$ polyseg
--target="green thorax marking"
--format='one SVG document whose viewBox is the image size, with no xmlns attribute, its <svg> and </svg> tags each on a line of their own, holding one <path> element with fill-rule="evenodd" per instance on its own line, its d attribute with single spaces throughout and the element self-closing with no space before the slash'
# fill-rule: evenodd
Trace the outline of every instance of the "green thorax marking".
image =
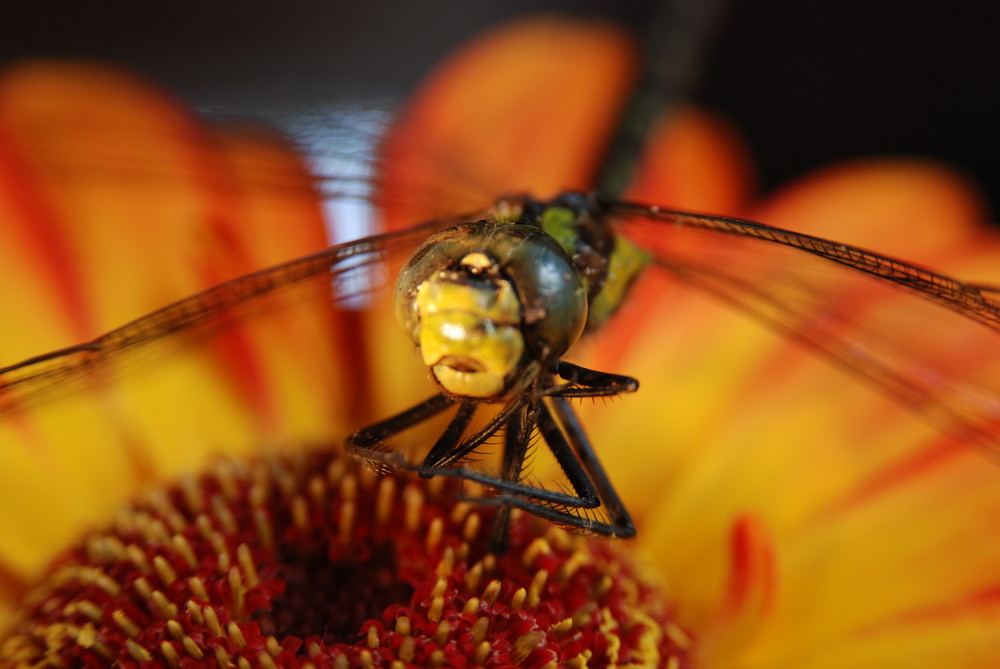
<svg viewBox="0 0 1000 669">
<path fill-rule="evenodd" d="M 555 239 L 571 258 L 580 272 L 588 297 L 588 311 L 587 330 L 593 329 L 605 323 L 622 303 L 630 286 L 650 261 L 650 256 L 642 249 L 620 235 L 615 234 L 597 212 L 580 211 L 559 204 L 545 207 L 538 218 L 541 229 Z M 599 226 L 605 242 L 596 244 L 586 239 L 584 234 L 585 226 Z"/>
</svg>

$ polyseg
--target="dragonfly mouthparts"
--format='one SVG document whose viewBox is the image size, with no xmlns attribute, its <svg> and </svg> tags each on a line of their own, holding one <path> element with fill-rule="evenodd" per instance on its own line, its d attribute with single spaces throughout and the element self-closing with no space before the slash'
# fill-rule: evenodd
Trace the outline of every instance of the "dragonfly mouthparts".
<svg viewBox="0 0 1000 669">
<path fill-rule="evenodd" d="M 479 361 L 473 358 L 466 356 L 447 355 L 440 358 L 434 366 L 445 366 L 459 372 L 472 373 L 481 372 L 485 371 L 485 366 Z"/>
</svg>

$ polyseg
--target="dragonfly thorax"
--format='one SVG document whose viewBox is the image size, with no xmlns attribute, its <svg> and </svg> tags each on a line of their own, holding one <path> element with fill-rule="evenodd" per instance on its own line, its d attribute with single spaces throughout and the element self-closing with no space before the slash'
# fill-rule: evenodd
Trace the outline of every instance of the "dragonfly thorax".
<svg viewBox="0 0 1000 669">
<path fill-rule="evenodd" d="M 579 338 L 587 321 L 588 302 L 584 284 L 567 254 L 554 239 L 535 226 L 484 221 L 453 226 L 432 236 L 407 260 L 396 286 L 396 312 L 401 325 L 421 351 L 437 382 L 450 394 L 466 398 L 499 399 L 518 383 L 532 361 L 552 361 L 560 357 Z"/>
</svg>

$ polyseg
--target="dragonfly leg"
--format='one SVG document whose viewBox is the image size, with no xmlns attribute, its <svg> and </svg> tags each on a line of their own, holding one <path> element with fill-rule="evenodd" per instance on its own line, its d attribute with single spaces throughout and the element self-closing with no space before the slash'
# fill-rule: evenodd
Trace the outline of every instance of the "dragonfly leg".
<svg viewBox="0 0 1000 669">
<path fill-rule="evenodd" d="M 562 397 L 555 397 L 552 401 L 556 415 L 573 449 L 589 480 L 594 486 L 611 522 L 606 528 L 614 530 L 606 534 L 621 537 L 630 537 L 635 535 L 635 527 L 628 512 L 610 481 L 599 460 L 575 413 L 567 400 Z M 603 533 L 602 528 L 593 530 Z"/>
<path fill-rule="evenodd" d="M 554 412 L 559 421 L 561 438 L 553 438 L 549 443 L 571 483 L 580 495 L 577 501 L 582 501 L 589 496 L 580 490 L 588 490 L 590 495 L 595 495 L 599 503 L 593 505 L 556 503 L 551 500 L 557 494 L 535 495 L 526 495 L 510 486 L 497 486 L 502 492 L 494 498 L 485 499 L 480 503 L 502 505 L 507 508 L 518 508 L 548 520 L 604 535 L 625 538 L 634 536 L 636 531 L 633 521 L 606 474 L 569 403 L 563 397 L 553 397 L 552 402 Z M 582 514 L 580 509 L 592 508 L 602 504 L 608 517 L 607 522 Z M 539 420 L 544 435 L 547 421 L 554 422 L 543 405 Z M 568 455 L 561 450 L 565 447 Z"/>
<path fill-rule="evenodd" d="M 503 464 L 501 474 L 502 481 L 516 482 L 520 481 L 533 426 L 536 420 L 537 406 L 525 404 L 521 409 L 513 414 L 507 423 L 506 428 Z M 505 553 L 507 548 L 511 509 L 510 505 L 503 505 L 499 509 L 494 519 L 489 540 L 490 550 L 497 555 Z"/>
<path fill-rule="evenodd" d="M 442 435 L 419 465 L 407 462 L 401 454 L 389 450 L 384 440 L 437 414 L 457 401 L 441 393 L 401 413 L 356 432 L 347 442 L 348 451 L 356 457 L 371 462 L 416 471 L 423 477 L 441 475 L 478 482 L 497 491 L 497 496 L 471 499 L 481 504 L 500 507 L 490 535 L 490 546 L 496 553 L 505 550 L 511 509 L 519 508 L 546 519 L 605 535 L 623 537 L 634 536 L 635 528 L 628 513 L 610 482 L 566 397 L 608 396 L 635 390 L 637 382 L 629 377 L 608 374 L 560 362 L 554 372 L 570 383 L 546 389 L 544 397 L 531 401 L 513 401 L 504 406 L 486 425 L 462 441 L 476 409 L 475 403 L 463 402 Z M 532 432 L 537 427 L 572 487 L 573 493 L 548 489 L 523 483 L 523 467 Z M 502 427 L 506 428 L 502 468 L 498 477 L 460 465 L 462 460 Z M 608 521 L 599 520 L 584 511 L 604 505 Z"/>
<path fill-rule="evenodd" d="M 513 401 L 503 406 L 499 412 L 489 420 L 487 424 L 463 441 L 457 443 L 461 435 L 455 435 L 455 439 L 449 444 L 441 438 L 432 450 L 438 451 L 436 458 L 432 459 L 428 456 L 422 465 L 429 471 L 433 469 L 434 473 L 441 473 L 441 470 L 458 471 L 454 466 L 471 453 L 493 435 L 524 405 L 524 401 Z"/>
<path fill-rule="evenodd" d="M 402 454 L 390 451 L 384 443 L 387 438 L 428 419 L 452 405 L 456 401 L 440 393 L 402 412 L 364 428 L 358 430 L 347 439 L 346 450 L 354 457 L 372 464 L 387 465 L 409 469 L 414 469 L 404 461 Z"/>
<path fill-rule="evenodd" d="M 430 475 L 438 475 L 464 479 L 483 484 L 500 492 L 534 499 L 557 507 L 596 508 L 601 504 L 597 489 L 590 481 L 581 462 L 573 452 L 566 437 L 543 403 L 537 402 L 530 406 L 518 405 L 519 413 L 524 412 L 524 416 L 517 419 L 521 426 L 508 427 L 508 440 L 505 446 L 503 472 L 498 476 L 462 466 L 438 466 L 425 471 Z M 573 489 L 573 493 L 559 491 L 521 483 L 523 464 L 530 436 L 536 424 L 540 427 L 543 438 L 554 454 Z M 465 452 L 464 444 L 455 449 Z"/>
<path fill-rule="evenodd" d="M 433 470 L 446 458 L 452 453 L 468 426 L 475 412 L 476 405 L 470 402 L 462 402 L 451 422 L 425 457 L 419 471 L 421 477 L 428 478 L 433 475 Z"/>
<path fill-rule="evenodd" d="M 563 398 L 551 398 L 552 410 L 542 401 L 525 406 L 508 420 L 503 469 L 499 477 L 464 467 L 436 468 L 429 473 L 466 479 L 483 484 L 498 491 L 495 497 L 471 497 L 470 501 L 500 508 L 491 531 L 490 546 L 495 551 L 502 550 L 506 542 L 506 532 L 511 508 L 519 508 L 544 518 L 595 533 L 628 538 L 636 533 L 630 517 L 610 483 L 570 406 Z M 521 482 L 525 456 L 531 432 L 536 425 L 567 478 L 573 493 L 542 488 Z M 587 515 L 585 510 L 606 506 L 608 523 Z"/>
<path fill-rule="evenodd" d="M 590 397 L 611 396 L 634 392 L 638 389 L 638 381 L 631 377 L 593 370 L 560 360 L 555 363 L 553 370 L 554 374 L 566 380 L 568 384 L 554 384 L 545 391 L 548 396 L 568 397 Z"/>
</svg>

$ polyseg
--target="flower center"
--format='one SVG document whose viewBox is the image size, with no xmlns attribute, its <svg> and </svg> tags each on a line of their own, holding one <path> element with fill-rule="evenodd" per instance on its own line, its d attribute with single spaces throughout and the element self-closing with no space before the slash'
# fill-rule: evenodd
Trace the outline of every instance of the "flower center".
<svg viewBox="0 0 1000 669">
<path fill-rule="evenodd" d="M 394 475 L 379 477 L 328 451 L 255 462 L 226 461 L 199 478 L 189 478 L 119 514 L 111 530 L 95 534 L 55 563 L 49 577 L 25 598 L 21 620 L 0 647 L 0 657 L 13 665 L 89 666 L 155 664 L 171 666 L 304 667 L 446 666 L 607 667 L 620 665 L 681 668 L 690 666 L 690 637 L 671 620 L 671 611 L 653 577 L 626 558 L 624 542 L 582 539 L 527 515 L 514 513 L 508 554 L 496 556 L 486 550 L 493 510 L 454 500 L 465 489 L 461 481 Z"/>
<path fill-rule="evenodd" d="M 277 559 L 281 565 L 280 574 L 285 583 L 285 593 L 273 601 L 270 609 L 257 610 L 252 617 L 260 626 L 263 634 L 274 636 L 320 637 L 325 644 L 354 643 L 358 637 L 359 622 L 379 617 L 385 608 L 394 603 L 409 601 L 413 593 L 412 586 L 396 579 L 397 566 L 391 544 L 374 552 L 374 559 L 368 562 L 332 562 L 317 548 L 285 547 Z"/>
</svg>

